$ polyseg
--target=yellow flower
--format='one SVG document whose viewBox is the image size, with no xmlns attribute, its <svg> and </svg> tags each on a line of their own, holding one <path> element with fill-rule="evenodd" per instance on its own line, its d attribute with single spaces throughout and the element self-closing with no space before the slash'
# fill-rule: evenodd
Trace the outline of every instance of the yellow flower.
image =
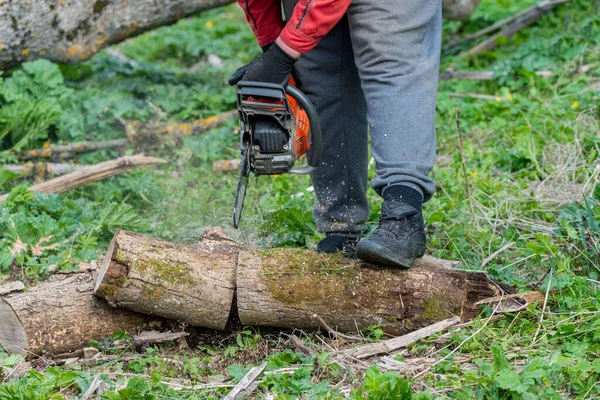
<svg viewBox="0 0 600 400">
<path fill-rule="evenodd" d="M 512 100 L 513 98 L 514 97 L 510 94 L 507 94 L 506 97 L 508 100 Z"/>
<path fill-rule="evenodd" d="M 501 101 L 501 97 L 497 96 L 495 99 L 496 102 L 500 102 Z"/>
<path fill-rule="evenodd" d="M 205 26 L 207 29 L 211 29 L 214 25 L 212 21 L 207 21 L 209 22 L 206 22 Z"/>
<path fill-rule="evenodd" d="M 473 179 L 475 179 L 479 176 L 478 175 L 477 171 L 474 171 L 470 174 Z"/>
<path fill-rule="evenodd" d="M 578 108 L 579 107 L 579 103 L 578 101 L 574 101 L 572 104 L 573 109 L 574 108 Z"/>
</svg>

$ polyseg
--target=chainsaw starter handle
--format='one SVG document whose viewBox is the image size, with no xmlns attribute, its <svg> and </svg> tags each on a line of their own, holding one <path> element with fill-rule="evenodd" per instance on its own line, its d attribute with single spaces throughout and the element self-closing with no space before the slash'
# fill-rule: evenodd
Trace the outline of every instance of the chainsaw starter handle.
<svg viewBox="0 0 600 400">
<path fill-rule="evenodd" d="M 306 95 L 293 85 L 287 85 L 286 92 L 299 103 L 306 113 L 310 123 L 311 141 L 309 150 L 311 158 L 307 154 L 308 167 L 293 167 L 290 172 L 296 174 L 306 174 L 311 172 L 315 169 L 320 166 L 322 158 L 322 150 L 323 146 L 321 125 L 319 116 L 314 106 L 306 96 Z"/>
</svg>

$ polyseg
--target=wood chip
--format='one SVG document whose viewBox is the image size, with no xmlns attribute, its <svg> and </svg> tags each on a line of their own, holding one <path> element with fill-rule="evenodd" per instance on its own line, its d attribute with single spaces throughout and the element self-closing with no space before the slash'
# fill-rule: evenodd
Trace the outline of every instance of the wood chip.
<svg viewBox="0 0 600 400">
<path fill-rule="evenodd" d="M 507 313 L 520 311 L 526 308 L 531 304 L 543 302 L 545 298 L 545 293 L 538 291 L 533 291 L 529 292 L 519 293 L 509 295 L 499 296 L 481 300 L 475 303 L 475 305 L 487 305 L 494 308 L 497 313 Z"/>
<path fill-rule="evenodd" d="M 246 375 L 233 389 L 223 400 L 237 400 L 241 399 L 245 396 L 248 396 L 255 389 L 257 385 L 256 381 L 258 377 L 262 374 L 268 364 L 265 362 L 257 366 L 252 368 Z"/>
<path fill-rule="evenodd" d="M 139 346 L 151 344 L 168 342 L 176 340 L 190 335 L 186 332 L 167 332 L 149 331 L 145 331 L 133 337 L 132 342 L 135 346 Z"/>
<path fill-rule="evenodd" d="M 24 285 L 21 281 L 13 281 L 15 282 L 11 282 L 4 284 L 0 285 L 0 295 L 4 295 L 12 292 L 24 290 L 25 286 Z"/>
</svg>

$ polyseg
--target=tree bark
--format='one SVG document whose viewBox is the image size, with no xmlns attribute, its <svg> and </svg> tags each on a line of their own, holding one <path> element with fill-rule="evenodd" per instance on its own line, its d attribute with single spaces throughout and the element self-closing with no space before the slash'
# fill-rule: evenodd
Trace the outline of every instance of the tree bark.
<svg viewBox="0 0 600 400">
<path fill-rule="evenodd" d="M 464 321 L 471 319 L 479 313 L 479 309 L 474 303 L 479 300 L 501 295 L 503 291 L 511 290 L 492 281 L 483 273 L 419 266 L 420 259 L 412 269 L 386 269 L 337 256 L 318 254 L 308 250 L 296 249 L 240 251 L 237 275 L 237 302 L 240 321 L 245 325 L 273 326 L 302 329 L 318 329 L 321 324 L 317 315 L 333 328 L 342 331 L 356 331 L 372 325 L 378 325 L 388 334 L 401 335 L 457 315 Z"/>
<path fill-rule="evenodd" d="M 484 273 L 454 270 L 438 267 L 449 263 L 434 259 L 418 260 L 415 267 L 407 270 L 385 269 L 343 258 L 339 255 L 325 255 L 302 249 L 242 250 L 220 231 L 213 231 L 196 245 L 186 246 L 123 231 L 117 231 L 98 276 L 95 293 L 107 299 L 110 304 L 186 322 L 192 325 L 223 329 L 235 304 L 239 320 L 246 325 L 315 329 L 320 328 L 320 318 L 336 330 L 353 331 L 377 324 L 389 334 L 403 334 L 453 316 L 460 316 L 463 321 L 477 316 L 479 309 L 474 302 L 514 291 L 489 280 Z M 238 298 L 234 304 L 234 287 Z"/>
<path fill-rule="evenodd" d="M 66 0 L 62 1 L 48 0 L 7 0 L 0 3 L 0 69 L 6 69 L 39 58 L 45 58 L 59 62 L 74 62 L 83 61 L 107 46 L 163 25 L 171 24 L 182 18 L 213 8 L 231 3 L 232 0 L 96 0 Z"/>
<path fill-rule="evenodd" d="M 196 14 L 209 9 L 232 3 L 233 0 L 67 0 L 60 1 L 49 0 L 5 0 L 0 3 L 0 71 L 40 58 L 45 58 L 57 62 L 77 62 L 85 60 L 106 47 L 160 26 L 171 24 L 182 18 Z M 444 18 L 464 20 L 468 18 L 478 4 L 480 0 L 443 0 Z"/>
<path fill-rule="evenodd" d="M 135 332 L 150 327 L 160 327 L 162 319 L 134 313 L 127 310 L 110 308 L 105 300 L 93 296 L 93 288 L 94 280 L 90 274 L 79 274 L 62 280 L 35 287 L 26 292 L 13 293 L 0 297 L 0 345 L 8 351 L 29 356 L 41 355 L 44 350 L 52 354 L 64 353 L 83 348 L 89 345 L 89 341 L 107 336 L 118 330 L 125 330 Z"/>
<path fill-rule="evenodd" d="M 239 247 L 223 234 L 212 235 L 212 231 L 205 235 L 199 244 L 190 246 L 171 243 L 166 241 L 121 230 L 117 230 L 104 259 L 96 284 L 95 293 L 107 299 L 110 305 L 117 307 L 125 307 L 139 312 L 161 316 L 186 322 L 192 325 L 223 330 L 227 324 L 232 306 L 235 287 L 235 272 Z"/>
</svg>

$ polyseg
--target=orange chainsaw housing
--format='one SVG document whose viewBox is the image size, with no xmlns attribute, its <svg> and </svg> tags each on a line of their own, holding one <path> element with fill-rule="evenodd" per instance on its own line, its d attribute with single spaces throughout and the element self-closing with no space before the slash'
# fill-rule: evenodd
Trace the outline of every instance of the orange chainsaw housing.
<svg viewBox="0 0 600 400">
<path fill-rule="evenodd" d="M 296 128 L 294 146 L 294 153 L 297 159 L 308 151 L 310 147 L 310 142 L 309 138 L 310 130 L 310 122 L 306 113 L 292 96 L 290 94 L 286 95 L 291 112 L 296 123 Z M 274 101 L 270 101 L 260 100 L 264 102 L 276 104 L 283 104 L 282 100 Z M 291 75 L 288 84 L 296 87 L 295 81 Z M 250 96 L 249 100 L 257 100 L 251 97 Z"/>
</svg>

